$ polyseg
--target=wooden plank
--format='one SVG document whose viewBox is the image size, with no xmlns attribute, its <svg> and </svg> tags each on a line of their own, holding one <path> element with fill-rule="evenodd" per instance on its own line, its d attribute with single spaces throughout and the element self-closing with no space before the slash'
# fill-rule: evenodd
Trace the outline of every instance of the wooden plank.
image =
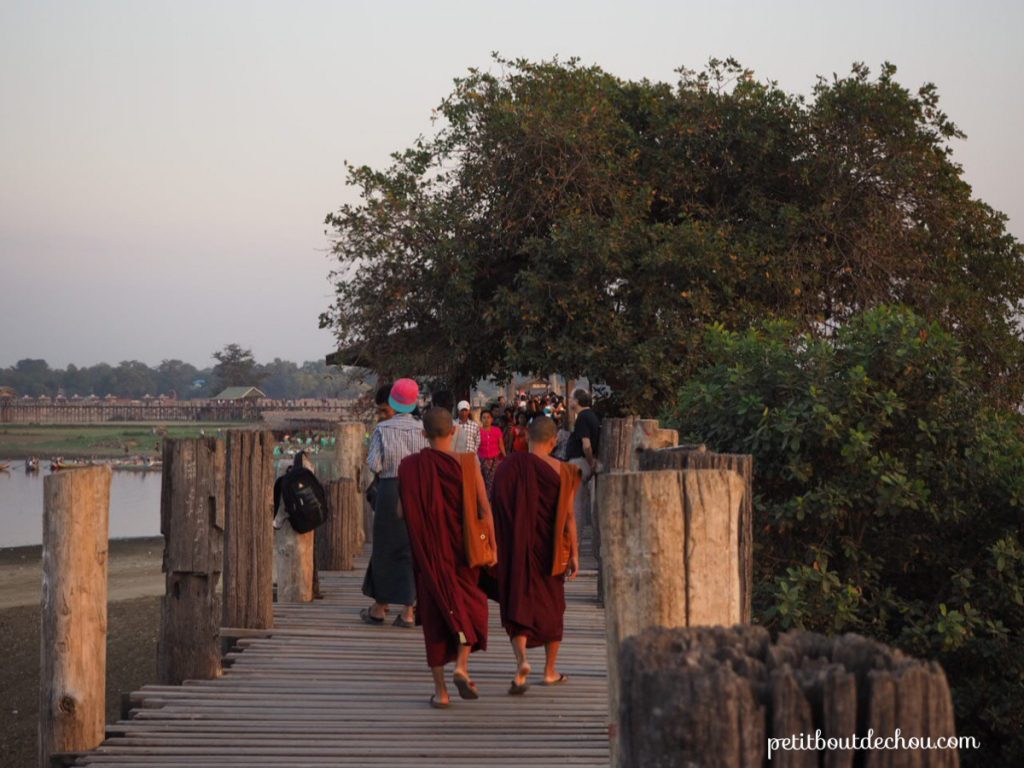
<svg viewBox="0 0 1024 768">
<path fill-rule="evenodd" d="M 367 604 L 360 590 L 366 560 L 365 551 L 356 561 L 355 571 L 326 571 L 321 578 L 324 599 L 307 604 L 275 605 L 275 627 L 262 629 L 222 628 L 221 637 L 237 640 L 236 649 L 225 655 L 226 673 L 218 679 L 186 681 L 183 685 L 151 685 L 130 694 L 130 718 L 108 726 L 106 742 L 98 749 L 79 758 L 77 765 L 137 766 L 151 768 L 218 766 L 431 766 L 546 767 L 607 765 L 607 671 L 603 612 L 596 606 L 594 572 L 567 584 L 566 631 L 558 666 L 571 680 L 558 687 L 539 686 L 542 655 L 534 656 L 533 686 L 524 697 L 506 695 L 516 664 L 495 604 L 490 602 L 489 651 L 472 655 L 469 668 L 482 693 L 479 701 L 460 701 L 451 685 L 452 707 L 443 711 L 426 706 L 433 689 L 420 631 L 362 624 L 357 612 Z"/>
</svg>

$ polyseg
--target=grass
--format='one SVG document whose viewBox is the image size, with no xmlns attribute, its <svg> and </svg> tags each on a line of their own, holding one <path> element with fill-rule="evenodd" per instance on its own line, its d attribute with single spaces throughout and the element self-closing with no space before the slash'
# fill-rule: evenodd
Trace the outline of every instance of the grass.
<svg viewBox="0 0 1024 768">
<path fill-rule="evenodd" d="M 161 438 L 166 437 L 177 438 L 198 437 L 203 430 L 206 435 L 214 435 L 220 430 L 247 425 L 232 423 L 181 422 L 167 423 L 140 423 L 49 425 L 27 425 L 17 424 L 0 426 L 0 460 L 34 456 L 45 459 L 55 456 L 70 458 L 113 458 L 128 455 L 159 456 Z"/>
</svg>

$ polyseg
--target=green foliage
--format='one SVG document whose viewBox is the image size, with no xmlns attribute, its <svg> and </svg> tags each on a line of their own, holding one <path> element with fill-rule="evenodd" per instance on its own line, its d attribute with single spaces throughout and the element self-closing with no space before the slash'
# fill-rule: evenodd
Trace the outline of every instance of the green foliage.
<svg viewBox="0 0 1024 768">
<path fill-rule="evenodd" d="M 738 331 L 765 317 L 791 319 L 804 331 L 823 332 L 868 307 L 901 302 L 971 341 L 964 353 L 985 372 L 983 386 L 1009 402 L 1024 392 L 1024 358 L 1014 317 L 1024 306 L 1024 262 L 1019 244 L 1005 230 L 1005 218 L 972 197 L 947 144 L 961 133 L 940 110 L 934 85 L 911 92 L 895 81 L 895 68 L 885 64 L 876 79 L 860 64 L 848 76 L 819 81 L 809 101 L 756 78 L 734 61 L 713 61 L 700 73 L 681 70 L 678 84 L 625 81 L 574 61 L 537 62 L 495 59 L 499 74 L 471 69 L 438 108 L 439 131 L 397 154 L 388 168 L 349 167 L 349 181 L 362 198 L 326 217 L 337 260 L 335 302 L 321 318 L 345 348 L 369 351 L 380 369 L 444 377 L 459 388 L 479 378 L 518 371 L 558 371 L 607 383 L 632 412 L 648 413 L 674 396 L 677 383 L 698 365 L 704 326 L 713 321 Z"/>
<path fill-rule="evenodd" d="M 952 683 L 961 732 L 979 737 L 984 750 L 962 754 L 966 765 L 1018 765 L 1024 763 L 1024 553 L 1021 536 L 1024 519 L 1024 421 L 1018 411 L 994 409 L 978 389 L 978 368 L 967 361 L 960 341 L 909 310 L 882 307 L 851 318 L 828 340 L 799 332 L 792 324 L 772 322 L 742 333 L 714 326 L 706 338 L 707 363 L 683 389 L 670 417 L 689 439 L 705 441 L 716 450 L 754 454 L 756 482 L 755 523 L 756 612 L 761 620 L 777 628 L 801 627 L 828 632 L 858 631 L 892 643 L 916 655 L 941 660 Z"/>
</svg>

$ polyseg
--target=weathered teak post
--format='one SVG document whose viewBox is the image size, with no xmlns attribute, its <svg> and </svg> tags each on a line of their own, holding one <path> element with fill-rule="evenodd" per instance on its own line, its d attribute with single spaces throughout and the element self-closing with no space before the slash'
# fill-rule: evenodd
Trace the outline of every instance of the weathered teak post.
<svg viewBox="0 0 1024 768">
<path fill-rule="evenodd" d="M 740 475 L 744 481 L 745 489 L 739 512 L 739 526 L 740 602 L 741 606 L 740 623 L 750 623 L 752 616 L 753 566 L 753 457 L 745 454 L 723 454 L 706 451 L 703 446 L 689 446 L 676 449 L 643 451 L 637 455 L 639 470 L 673 469 L 729 469 Z"/>
<path fill-rule="evenodd" d="M 606 473 L 598 477 L 600 527 L 602 534 L 602 576 L 604 583 L 609 674 L 609 701 L 613 724 L 618 710 L 619 691 L 618 650 L 622 640 L 652 626 L 732 625 L 740 621 L 739 536 L 738 530 L 739 510 L 744 488 L 743 479 L 730 470 L 670 470 L 664 471 Z M 614 737 L 611 750 L 616 753 Z"/>
<path fill-rule="evenodd" d="M 161 683 L 176 685 L 188 679 L 213 679 L 221 674 L 221 657 L 218 643 L 221 611 L 217 588 L 224 561 L 225 493 L 225 449 L 223 443 L 211 437 L 192 439 L 168 439 L 163 442 L 162 461 L 161 532 L 164 538 L 163 570 L 166 574 L 166 590 L 162 599 L 158 653 L 158 678 Z"/>
<path fill-rule="evenodd" d="M 277 601 L 281 603 L 297 603 L 308 602 L 313 599 L 314 541 L 315 532 L 297 533 L 292 527 L 289 520 L 285 517 L 279 529 L 274 530 L 274 573 L 277 586 Z"/>
<path fill-rule="evenodd" d="M 353 560 L 360 552 L 364 541 L 365 503 L 362 493 L 363 468 L 365 464 L 365 424 L 361 422 L 340 422 L 335 428 L 336 448 L 334 474 L 335 480 L 326 487 L 330 513 L 328 519 L 316 532 L 318 565 L 321 570 L 351 570 L 354 566 Z"/>
<path fill-rule="evenodd" d="M 105 717 L 108 540 L 111 469 L 107 466 L 65 470 L 44 479 L 42 604 L 41 609 L 41 663 L 39 720 L 39 767 L 49 768 L 53 753 L 89 751 L 103 742 Z"/>
<path fill-rule="evenodd" d="M 274 478 L 273 452 L 274 440 L 270 431 L 230 430 L 227 435 L 226 457 L 223 627 L 267 629 L 273 627 L 273 488 Z"/>
<path fill-rule="evenodd" d="M 773 642 L 765 627 L 748 626 L 677 629 L 653 628 L 624 641 L 620 654 L 621 694 L 618 716 L 617 764 L 622 768 L 705 765 L 739 768 L 795 767 L 910 766 L 917 768 L 958 768 L 957 749 L 916 749 L 909 740 L 950 738 L 956 736 L 953 705 L 944 672 L 938 664 L 907 657 L 897 650 L 855 634 L 828 637 L 804 631 L 789 631 Z M 862 746 L 870 730 L 878 740 L 902 738 L 905 744 L 885 748 Z"/>
<path fill-rule="evenodd" d="M 364 542 L 363 528 L 364 506 L 365 502 L 358 488 L 357 481 L 349 478 L 343 478 L 330 482 L 326 489 L 329 511 L 329 521 L 316 530 L 319 565 L 326 570 L 352 570 L 355 566 L 355 558 L 361 553 Z"/>
<path fill-rule="evenodd" d="M 642 452 L 674 446 L 678 443 L 678 433 L 674 430 L 661 428 L 657 419 L 643 419 L 631 415 L 620 418 L 604 418 L 602 422 L 599 460 L 602 473 L 638 470 L 639 456 Z M 598 563 L 598 598 L 600 603 L 604 604 L 604 585 L 601 546 L 600 514 L 599 509 L 601 501 L 600 494 L 594 494 L 594 553 Z"/>
</svg>

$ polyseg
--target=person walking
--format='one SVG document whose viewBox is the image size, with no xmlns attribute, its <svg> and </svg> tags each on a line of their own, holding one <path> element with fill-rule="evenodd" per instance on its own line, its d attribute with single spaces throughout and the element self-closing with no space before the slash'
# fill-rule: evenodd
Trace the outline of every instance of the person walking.
<svg viewBox="0 0 1024 768">
<path fill-rule="evenodd" d="M 494 474 L 500 462 L 507 454 L 502 432 L 498 427 L 493 425 L 493 420 L 491 412 L 485 411 L 481 414 L 482 425 L 480 430 L 479 447 L 477 452 L 488 496 L 490 496 L 492 489 Z"/>
<path fill-rule="evenodd" d="M 455 661 L 452 681 L 463 699 L 478 699 L 478 689 L 469 674 L 468 664 L 471 651 L 486 650 L 488 619 L 487 597 L 479 586 L 479 568 L 470 566 L 467 559 L 463 522 L 464 489 L 472 489 L 475 504 L 494 539 L 492 517 L 478 463 L 472 454 L 463 454 L 467 461 L 465 466 L 453 450 L 453 422 L 450 410 L 432 406 L 423 416 L 423 434 L 430 446 L 402 460 L 398 472 L 399 491 L 412 553 L 418 600 L 418 616 L 422 627 L 427 659 L 436 687 L 429 704 L 436 708 L 448 708 L 450 701 L 445 682 L 444 666 Z"/>
<path fill-rule="evenodd" d="M 462 400 L 457 404 L 458 421 L 454 424 L 455 430 L 452 449 L 459 453 L 476 453 L 480 444 L 480 427 L 471 417 L 470 405 L 468 401 Z"/>
<path fill-rule="evenodd" d="M 577 466 L 581 472 L 581 482 L 580 489 L 576 496 L 574 513 L 578 532 L 582 534 L 587 525 L 593 524 L 590 518 L 591 502 L 590 482 L 596 472 L 601 432 L 600 418 L 591 408 L 591 395 L 586 389 L 575 389 L 570 400 L 570 408 L 575 417 L 575 425 L 568 439 L 566 450 L 567 461 Z"/>
<path fill-rule="evenodd" d="M 372 625 L 384 624 L 391 603 L 404 606 L 394 621 L 396 627 L 411 628 L 415 625 L 414 607 L 416 595 L 407 527 L 399 512 L 398 469 L 403 459 L 427 447 L 421 423 L 411 415 L 417 404 L 420 389 L 413 379 L 405 378 L 394 381 L 386 405 L 378 408 L 379 413 L 386 407 L 393 415 L 378 422 L 370 441 L 367 461 L 369 468 L 378 478 L 374 507 L 373 538 L 370 562 L 365 575 L 362 592 L 374 601 L 371 606 L 360 611 L 361 620 Z"/>
<path fill-rule="evenodd" d="M 576 466 L 559 461 L 549 456 L 557 442 L 554 422 L 545 416 L 536 416 L 529 426 L 529 452 L 511 454 L 499 467 L 495 476 L 492 500 L 498 549 L 497 588 L 502 624 L 509 636 L 516 662 L 516 672 L 508 691 L 512 695 L 525 694 L 531 669 L 527 656 L 527 648 L 545 647 L 544 685 L 555 685 L 566 682 L 568 678 L 557 670 L 556 663 L 562 637 L 565 607 L 564 580 L 574 579 L 579 569 L 579 551 L 573 507 L 573 500 L 580 481 L 580 471 Z"/>
</svg>

